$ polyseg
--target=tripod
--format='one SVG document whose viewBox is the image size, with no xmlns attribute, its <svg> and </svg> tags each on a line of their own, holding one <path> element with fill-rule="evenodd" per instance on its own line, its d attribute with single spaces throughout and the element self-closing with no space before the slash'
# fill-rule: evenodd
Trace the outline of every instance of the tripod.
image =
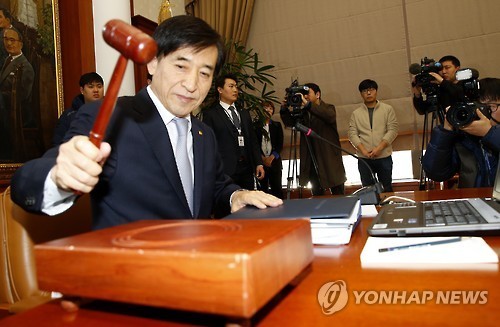
<svg viewBox="0 0 500 327">
<path fill-rule="evenodd" d="M 424 118 L 423 133 L 419 159 L 420 163 L 420 169 L 419 190 L 424 190 L 428 189 L 429 180 L 427 178 L 425 172 L 423 168 L 422 161 L 425 148 L 429 141 L 429 127 L 428 129 L 429 121 L 429 114 L 432 113 L 432 117 L 430 121 L 430 130 L 431 132 L 438 120 L 443 121 L 444 119 L 443 113 L 440 110 L 439 104 L 436 96 L 431 96 L 426 99 L 429 104 L 429 110 L 424 114 Z"/>
<path fill-rule="evenodd" d="M 297 136 L 298 132 L 294 124 L 291 135 L 289 157 L 288 167 L 287 182 L 287 190 L 286 188 L 287 199 L 290 199 L 291 189 L 292 189 L 294 177 L 295 177 L 299 192 L 299 198 L 302 198 L 302 187 L 300 184 L 300 172 L 297 166 Z M 306 144 L 311 158 L 312 163 L 318 178 L 319 184 L 321 185 L 319 172 L 318 165 L 315 155 L 312 151 L 312 147 L 309 138 L 305 137 Z"/>
<path fill-rule="evenodd" d="M 297 181 L 297 186 L 299 183 L 299 173 L 297 165 L 297 150 L 296 146 L 297 144 L 296 140 L 297 136 L 297 131 L 295 127 L 292 127 L 292 130 L 290 142 L 289 158 L 288 167 L 287 179 L 286 196 L 287 199 L 290 199 L 290 195 L 293 184 L 294 175 Z M 302 198 L 302 191 L 299 187 L 299 197 Z"/>
</svg>

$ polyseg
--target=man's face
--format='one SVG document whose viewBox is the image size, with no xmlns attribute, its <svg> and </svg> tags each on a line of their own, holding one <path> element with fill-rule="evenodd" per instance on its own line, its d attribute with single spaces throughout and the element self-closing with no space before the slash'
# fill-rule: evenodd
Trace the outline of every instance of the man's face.
<svg viewBox="0 0 500 327">
<path fill-rule="evenodd" d="M 274 108 L 270 105 L 267 104 L 263 106 L 263 108 L 267 115 L 269 119 L 270 118 L 271 118 L 274 112 Z"/>
<path fill-rule="evenodd" d="M 200 105 L 205 98 L 211 86 L 218 53 L 216 46 L 210 47 L 197 51 L 192 47 L 183 47 L 167 55 L 159 60 L 155 58 L 147 65 L 149 73 L 155 76 L 150 85 L 154 93 L 169 112 L 178 117 L 184 117 L 188 115 Z"/>
<path fill-rule="evenodd" d="M 83 86 L 85 87 L 80 87 L 81 94 L 82 94 L 84 98 L 84 102 L 87 103 L 95 101 L 100 99 L 103 98 L 103 94 L 104 90 L 103 85 L 101 82 L 97 81 L 93 81 L 88 83 Z"/>
<path fill-rule="evenodd" d="M 13 30 L 9 29 L 6 29 L 4 33 L 4 38 L 3 38 L 6 51 L 12 56 L 18 55 L 22 52 L 21 51 L 23 44 L 24 43 L 20 41 L 20 38 L 17 32 Z"/>
<path fill-rule="evenodd" d="M 227 104 L 231 104 L 235 102 L 237 100 L 238 96 L 238 87 L 236 81 L 232 79 L 228 78 L 226 78 L 224 84 L 224 88 L 218 87 L 218 91 L 220 95 L 220 100 L 225 103 Z"/>
<path fill-rule="evenodd" d="M 5 17 L 4 12 L 0 10 L 0 28 L 3 29 L 9 27 L 11 24 L 10 20 Z"/>
<path fill-rule="evenodd" d="M 366 89 L 365 89 L 360 92 L 361 96 L 363 99 L 364 103 L 371 103 L 376 102 L 377 98 L 377 90 L 374 88 L 368 88 Z"/>
<path fill-rule="evenodd" d="M 460 67 L 453 65 L 452 61 L 445 61 L 441 63 L 443 67 L 442 69 L 439 73 L 443 78 L 444 79 L 448 81 L 453 82 L 457 79 L 455 79 L 455 74 L 456 72 Z"/>
<path fill-rule="evenodd" d="M 317 93 L 311 88 L 309 88 L 309 93 L 304 96 L 306 99 L 307 100 L 311 102 L 316 104 L 320 104 L 320 92 L 317 92 Z"/>
<path fill-rule="evenodd" d="M 500 98 L 495 100 L 487 99 L 482 99 L 479 101 L 483 104 L 485 104 L 490 107 L 491 113 L 491 118 L 493 118 L 493 120 L 489 120 L 495 125 L 497 125 L 497 123 L 495 123 L 500 121 Z"/>
</svg>

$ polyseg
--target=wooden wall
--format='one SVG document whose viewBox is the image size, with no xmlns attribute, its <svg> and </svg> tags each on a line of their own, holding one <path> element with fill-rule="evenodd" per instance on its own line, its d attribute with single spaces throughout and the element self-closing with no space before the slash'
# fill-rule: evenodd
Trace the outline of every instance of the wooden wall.
<svg viewBox="0 0 500 327">
<path fill-rule="evenodd" d="M 83 72 L 95 71 L 94 37 L 93 18 L 92 0 L 59 0 L 59 16 L 61 47 L 62 74 L 63 82 L 64 109 L 70 107 L 73 99 L 79 92 L 79 81 L 80 77 Z"/>
</svg>

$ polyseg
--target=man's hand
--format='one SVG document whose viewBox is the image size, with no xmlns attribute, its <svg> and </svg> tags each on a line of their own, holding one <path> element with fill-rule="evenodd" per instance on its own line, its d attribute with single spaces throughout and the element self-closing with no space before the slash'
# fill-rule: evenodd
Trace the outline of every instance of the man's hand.
<svg viewBox="0 0 500 327">
<path fill-rule="evenodd" d="M 233 193 L 232 199 L 231 212 L 234 212 L 238 210 L 247 205 L 252 205 L 260 209 L 264 209 L 267 207 L 275 207 L 279 206 L 283 204 L 282 200 L 270 194 L 265 193 L 261 191 L 253 191 L 244 190 L 240 191 Z"/>
<path fill-rule="evenodd" d="M 370 158 L 371 152 L 368 151 L 365 146 L 361 143 L 358 146 L 357 144 L 357 148 L 361 153 L 362 155 L 368 158 Z"/>
<path fill-rule="evenodd" d="M 447 112 L 450 108 L 450 106 L 449 106 L 445 108 L 445 118 L 443 124 L 443 128 L 446 130 L 451 131 L 453 130 L 453 126 L 449 123 L 446 117 L 446 114 Z"/>
<path fill-rule="evenodd" d="M 412 79 L 411 84 L 412 88 L 412 92 L 415 97 L 420 98 L 422 95 L 422 90 L 421 86 L 417 85 L 415 80 L 415 76 L 413 76 Z"/>
<path fill-rule="evenodd" d="M 375 159 L 378 158 L 383 149 L 385 149 L 388 145 L 388 143 L 384 140 L 382 140 L 376 147 L 369 152 L 369 158 Z"/>
<path fill-rule="evenodd" d="M 433 72 L 429 72 L 429 76 L 430 75 L 435 78 L 434 79 L 434 80 L 430 82 L 436 84 L 441 84 L 443 82 L 444 78 L 440 75 L 437 73 Z"/>
<path fill-rule="evenodd" d="M 269 167 L 273 166 L 272 165 L 272 163 L 275 158 L 275 157 L 272 153 L 271 155 L 266 157 L 267 156 L 262 156 L 262 159 L 264 166 Z"/>
<path fill-rule="evenodd" d="M 61 189 L 68 191 L 76 191 L 84 193 L 89 193 L 94 188 L 98 181 L 102 170 L 102 165 L 109 155 L 111 151 L 111 146 L 107 143 L 103 142 L 99 150 L 94 144 L 92 144 L 87 136 L 76 136 L 60 146 L 58 156 L 56 160 L 56 164 L 51 171 L 51 177 L 54 182 Z"/>
<path fill-rule="evenodd" d="M 472 135 L 483 137 L 486 135 L 492 126 L 490 119 L 488 119 L 479 109 L 475 109 L 477 114 L 480 119 L 478 120 L 474 120 L 471 124 L 467 126 L 462 128 L 462 130 Z"/>
<path fill-rule="evenodd" d="M 296 93 L 296 95 L 300 95 L 300 96 L 302 100 L 302 106 L 304 107 L 308 104 L 309 100 L 301 93 Z"/>
<path fill-rule="evenodd" d="M 263 165 L 258 165 L 256 168 L 256 177 L 260 180 L 262 180 L 263 179 L 265 175 L 265 171 Z"/>
</svg>

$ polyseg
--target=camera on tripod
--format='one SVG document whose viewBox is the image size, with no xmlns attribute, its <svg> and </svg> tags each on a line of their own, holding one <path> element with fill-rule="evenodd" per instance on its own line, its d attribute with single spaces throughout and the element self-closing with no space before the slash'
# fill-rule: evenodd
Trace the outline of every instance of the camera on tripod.
<svg viewBox="0 0 500 327">
<path fill-rule="evenodd" d="M 437 62 L 433 59 L 425 57 L 421 60 L 421 64 L 419 65 L 415 63 L 410 65 L 409 70 L 411 74 L 415 75 L 415 81 L 413 86 L 417 86 L 421 87 L 423 92 L 428 96 L 434 95 L 438 92 L 439 88 L 437 84 L 432 82 L 436 79 L 428 73 L 432 72 L 437 73 L 443 69 L 441 63 Z"/>
<path fill-rule="evenodd" d="M 486 105 L 479 103 L 479 83 L 477 79 L 480 76 L 477 70 L 469 68 L 461 69 L 456 72 L 456 78 L 462 86 L 464 94 L 464 101 L 453 104 L 448 110 L 446 114 L 447 121 L 455 128 L 458 129 L 469 125 L 475 120 L 480 120 L 475 110 L 478 108 L 486 117 L 491 118 L 491 109 Z"/>
<path fill-rule="evenodd" d="M 299 110 L 302 106 L 302 98 L 300 94 L 305 95 L 309 94 L 309 87 L 305 85 L 299 85 L 297 80 L 294 80 L 290 86 L 291 87 L 289 87 L 285 89 L 286 93 L 286 106 L 292 107 L 294 111 L 297 109 Z"/>
</svg>

